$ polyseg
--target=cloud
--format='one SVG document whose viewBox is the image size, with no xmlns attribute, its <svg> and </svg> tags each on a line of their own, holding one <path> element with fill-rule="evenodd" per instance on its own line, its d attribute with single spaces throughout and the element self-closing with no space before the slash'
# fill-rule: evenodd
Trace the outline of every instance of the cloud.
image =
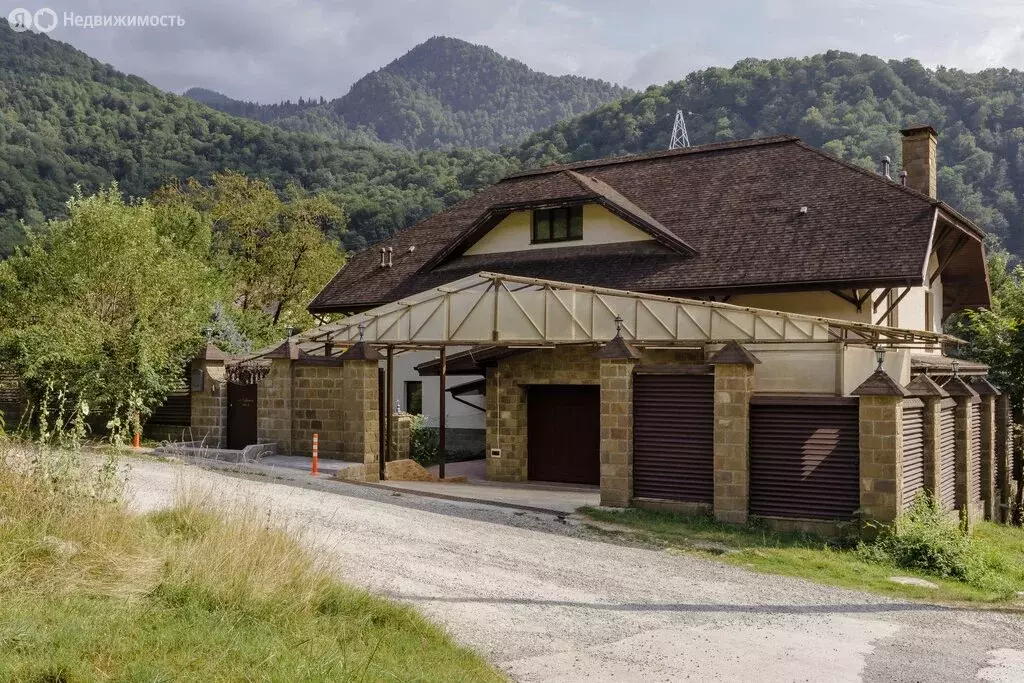
<svg viewBox="0 0 1024 683">
<path fill-rule="evenodd" d="M 836 49 L 875 54 L 884 58 L 914 57 L 929 65 L 943 64 L 973 70 L 1001 65 L 1024 68 L 1024 3 L 1019 0 L 818 0 L 722 0 L 701 4 L 662 0 L 340 0 L 150 0 L 141 10 L 139 0 L 80 0 L 62 7 L 46 0 L 58 14 L 179 15 L 187 22 L 180 28 L 112 28 L 90 29 L 62 26 L 51 34 L 122 70 L 140 76 L 165 89 L 180 92 L 193 85 L 212 88 L 237 98 L 268 102 L 312 96 L 339 97 L 362 75 L 381 67 L 433 35 L 445 35 L 485 44 L 538 70 L 556 74 L 572 73 L 624 83 L 635 88 L 681 78 L 694 68 L 728 66 L 745 57 L 801 56 Z"/>
</svg>

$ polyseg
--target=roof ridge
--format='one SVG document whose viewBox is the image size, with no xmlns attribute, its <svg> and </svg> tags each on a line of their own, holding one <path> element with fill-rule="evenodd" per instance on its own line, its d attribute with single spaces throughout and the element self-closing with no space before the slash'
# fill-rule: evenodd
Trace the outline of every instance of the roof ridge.
<svg viewBox="0 0 1024 683">
<path fill-rule="evenodd" d="M 518 171 L 504 176 L 499 182 L 530 176 L 552 174 L 586 168 L 600 167 L 670 157 L 705 153 L 791 142 L 802 142 L 798 137 L 787 134 L 711 143 L 692 147 L 634 154 L 620 155 L 601 159 L 554 164 L 539 168 Z"/>
</svg>

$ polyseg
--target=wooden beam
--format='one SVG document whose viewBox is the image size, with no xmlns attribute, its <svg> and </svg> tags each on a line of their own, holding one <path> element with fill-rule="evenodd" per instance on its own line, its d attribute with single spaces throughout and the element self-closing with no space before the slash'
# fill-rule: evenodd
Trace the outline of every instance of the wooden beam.
<svg viewBox="0 0 1024 683">
<path fill-rule="evenodd" d="M 835 289 L 829 291 L 834 295 L 847 302 L 857 307 L 859 311 L 861 305 L 859 301 L 856 296 L 852 296 L 840 290 L 833 290 Z"/>
<path fill-rule="evenodd" d="M 877 311 L 882 301 L 886 299 L 893 288 L 887 288 L 882 291 L 880 296 L 874 301 L 873 306 L 873 311 Z"/>
<path fill-rule="evenodd" d="M 446 446 L 446 381 L 447 377 L 446 362 L 446 347 L 441 347 L 440 352 L 439 387 L 439 443 L 438 447 L 439 469 L 439 479 L 445 480 Z"/>
<path fill-rule="evenodd" d="M 880 325 L 898 305 L 909 292 L 912 287 L 906 287 L 903 291 L 878 319 L 875 324 Z"/>
<path fill-rule="evenodd" d="M 929 287 L 935 282 L 945 269 L 954 257 L 965 244 L 968 238 L 964 235 L 961 235 L 956 241 L 946 257 L 941 260 L 934 274 L 929 279 Z"/>
</svg>

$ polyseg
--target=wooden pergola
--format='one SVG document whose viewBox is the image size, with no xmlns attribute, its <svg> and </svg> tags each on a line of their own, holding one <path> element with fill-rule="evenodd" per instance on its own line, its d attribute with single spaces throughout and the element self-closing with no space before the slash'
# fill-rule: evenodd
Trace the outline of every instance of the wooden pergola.
<svg viewBox="0 0 1024 683">
<path fill-rule="evenodd" d="M 909 348 L 961 341 L 951 335 L 747 307 L 492 273 L 482 272 L 303 333 L 299 340 L 344 348 L 358 341 L 380 346 L 412 349 L 475 345 L 528 346 L 607 342 L 620 330 L 622 337 L 638 345 L 685 345 L 727 343 L 832 343 Z"/>
<path fill-rule="evenodd" d="M 913 330 L 688 299 L 640 293 L 487 272 L 481 272 L 303 333 L 296 339 L 311 352 L 335 355 L 358 343 L 386 348 L 386 451 L 390 450 L 394 406 L 393 367 L 395 350 L 438 349 L 440 356 L 439 430 L 441 459 L 438 473 L 444 479 L 446 372 L 447 347 L 454 346 L 541 348 L 560 345 L 605 343 L 617 335 L 640 347 L 688 347 L 730 343 L 838 343 L 876 347 L 913 348 L 960 341 L 954 337 L 934 332 Z M 380 464 L 383 479 L 385 454 L 381 453 Z"/>
</svg>

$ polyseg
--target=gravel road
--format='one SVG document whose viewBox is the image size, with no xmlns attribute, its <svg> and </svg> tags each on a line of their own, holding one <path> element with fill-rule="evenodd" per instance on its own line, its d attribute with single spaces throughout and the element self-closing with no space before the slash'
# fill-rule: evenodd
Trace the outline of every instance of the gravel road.
<svg viewBox="0 0 1024 683">
<path fill-rule="evenodd" d="M 1024 681 L 1024 616 L 932 607 L 750 572 L 701 558 L 604 542 L 591 531 L 554 516 L 421 497 L 347 484 L 331 484 L 327 490 L 208 471 L 178 463 L 132 460 L 128 493 L 135 509 L 150 510 L 168 505 L 179 490 L 203 490 L 225 505 L 237 506 L 300 529 L 305 541 L 337 564 L 341 579 L 413 605 L 447 627 L 458 640 L 474 648 L 518 681 L 580 681 Z"/>
</svg>

